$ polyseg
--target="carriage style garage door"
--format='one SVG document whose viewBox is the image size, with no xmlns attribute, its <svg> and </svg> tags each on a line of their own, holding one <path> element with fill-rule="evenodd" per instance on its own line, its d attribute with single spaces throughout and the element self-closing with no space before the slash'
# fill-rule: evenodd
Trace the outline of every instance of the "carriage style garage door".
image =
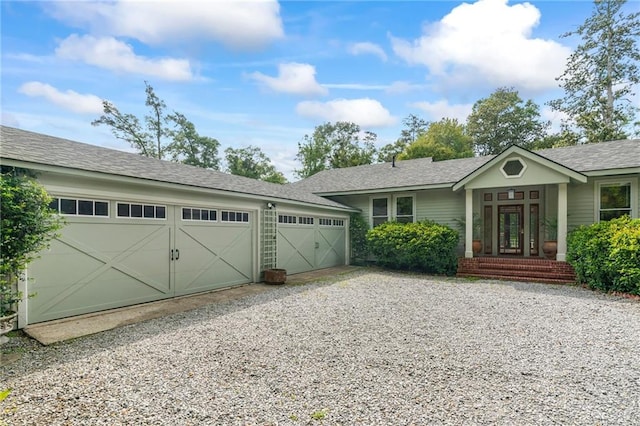
<svg viewBox="0 0 640 426">
<path fill-rule="evenodd" d="M 277 267 L 286 269 L 288 274 L 298 273 L 341 265 L 345 265 L 346 247 L 346 221 L 341 218 L 319 217 L 311 217 L 282 213 L 278 217 L 277 248 Z"/>
<path fill-rule="evenodd" d="M 29 292 L 38 294 L 28 301 L 28 323 L 34 323 L 198 292 L 210 290 L 253 281 L 254 213 L 241 210 L 148 204 L 94 200 L 78 200 L 61 198 L 53 201 L 58 209 L 65 214 L 67 223 L 60 238 L 53 241 L 49 250 L 29 267 Z"/>
</svg>

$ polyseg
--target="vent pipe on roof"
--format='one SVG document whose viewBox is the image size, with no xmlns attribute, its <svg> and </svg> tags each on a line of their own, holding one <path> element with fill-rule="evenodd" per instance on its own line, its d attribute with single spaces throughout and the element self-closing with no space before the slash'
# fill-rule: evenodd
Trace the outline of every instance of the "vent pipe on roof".
<svg viewBox="0 0 640 426">
<path fill-rule="evenodd" d="M 396 155 L 393 155 L 392 158 L 392 165 L 390 166 L 395 167 L 396 167 L 395 163 L 396 159 Z"/>
</svg>

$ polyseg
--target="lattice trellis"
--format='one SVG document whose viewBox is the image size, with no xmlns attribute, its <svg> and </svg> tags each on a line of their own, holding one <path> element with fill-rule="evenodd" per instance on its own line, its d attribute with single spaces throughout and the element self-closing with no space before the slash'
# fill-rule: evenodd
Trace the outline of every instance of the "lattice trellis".
<svg viewBox="0 0 640 426">
<path fill-rule="evenodd" d="M 269 269 L 277 267 L 277 213 L 275 209 L 264 209 L 262 217 L 262 239 L 261 243 L 262 249 L 262 265 L 261 270 Z"/>
</svg>

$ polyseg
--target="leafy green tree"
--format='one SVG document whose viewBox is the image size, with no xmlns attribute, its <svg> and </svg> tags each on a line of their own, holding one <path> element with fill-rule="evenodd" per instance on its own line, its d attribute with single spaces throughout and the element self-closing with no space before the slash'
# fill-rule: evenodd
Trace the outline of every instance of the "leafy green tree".
<svg viewBox="0 0 640 426">
<path fill-rule="evenodd" d="M 564 113 L 569 117 L 564 124 L 576 127 L 582 141 L 589 142 L 598 142 L 626 138 L 632 131 L 632 127 L 636 125 L 636 133 L 640 122 L 637 115 L 639 108 L 633 105 L 634 88 L 640 83 L 640 49 L 638 43 L 640 39 L 640 12 L 626 14 L 621 10 L 626 0 L 595 0 L 592 15 L 574 31 L 566 32 L 562 37 L 580 36 L 581 42 L 569 57 L 564 73 L 557 78 L 565 93 L 564 97 L 548 103 L 553 109 Z"/>
<path fill-rule="evenodd" d="M 439 121 L 431 123 L 425 132 L 421 133 L 416 140 L 405 149 L 404 153 L 400 154 L 399 159 L 407 159 L 432 157 L 433 161 L 437 161 L 460 158 L 472 157 L 474 154 L 472 141 L 471 137 L 467 135 L 463 124 L 458 123 L 457 119 L 444 118 Z"/>
<path fill-rule="evenodd" d="M 287 182 L 283 174 L 277 171 L 275 167 L 271 163 L 270 159 L 265 155 L 259 147 L 253 146 L 235 149 L 230 147 L 225 150 L 226 159 L 228 172 L 234 175 L 242 176 L 274 183 L 283 184 Z"/>
<path fill-rule="evenodd" d="M 302 164 L 302 169 L 296 170 L 296 174 L 301 178 L 305 178 L 324 170 L 336 168 L 341 168 L 373 163 L 376 153 L 375 142 L 377 135 L 369 131 L 361 132 L 359 125 L 349 122 L 324 123 L 316 127 L 312 135 L 304 135 L 302 142 L 298 142 L 298 153 L 296 157 Z"/>
<path fill-rule="evenodd" d="M 55 237 L 62 224 L 60 217 L 49 206 L 51 199 L 45 190 L 34 178 L 27 175 L 24 171 L 6 167 L 2 167 L 2 173 L 0 177 L 0 192 L 1 198 L 0 209 L 1 225 L 0 254 L 0 317 L 7 315 L 16 309 L 16 305 L 23 297 L 17 289 L 17 281 L 20 274 L 32 260 L 38 257 L 38 253 L 47 247 L 51 239 Z"/>
<path fill-rule="evenodd" d="M 405 151 L 408 146 L 413 143 L 425 132 L 429 125 L 428 122 L 413 114 L 410 114 L 402 121 L 405 127 L 401 130 L 401 134 L 395 143 L 386 145 L 381 148 L 378 154 L 378 162 L 391 162 L 394 156 L 398 156 Z"/>
<path fill-rule="evenodd" d="M 107 100 L 103 100 L 103 114 L 91 123 L 93 126 L 107 125 L 115 137 L 127 142 L 138 151 L 140 155 L 161 159 L 170 158 L 171 160 L 200 167 L 218 170 L 219 166 L 218 149 L 220 144 L 216 139 L 199 135 L 194 126 L 183 114 L 176 112 L 172 114 L 167 114 L 165 102 L 156 95 L 152 86 L 145 81 L 146 105 L 149 109 L 149 113 L 141 120 L 133 114 L 123 113 L 113 104 Z"/>
<path fill-rule="evenodd" d="M 541 121 L 540 117 L 539 106 L 531 100 L 523 101 L 516 90 L 512 88 L 499 88 L 487 98 L 477 101 L 472 108 L 472 112 L 467 119 L 467 133 L 472 137 L 475 151 L 480 155 L 497 154 L 510 145 L 516 144 L 522 147 L 530 149 L 534 146 L 536 142 L 544 138 L 550 125 L 548 121 Z"/>
</svg>

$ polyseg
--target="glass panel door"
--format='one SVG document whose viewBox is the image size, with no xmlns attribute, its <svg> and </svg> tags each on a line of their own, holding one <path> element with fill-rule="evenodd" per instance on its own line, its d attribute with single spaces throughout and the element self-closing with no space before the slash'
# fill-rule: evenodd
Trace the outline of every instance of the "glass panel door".
<svg viewBox="0 0 640 426">
<path fill-rule="evenodd" d="M 523 205 L 505 205 L 498 207 L 498 228 L 499 253 L 504 254 L 523 255 L 524 223 Z"/>
</svg>

